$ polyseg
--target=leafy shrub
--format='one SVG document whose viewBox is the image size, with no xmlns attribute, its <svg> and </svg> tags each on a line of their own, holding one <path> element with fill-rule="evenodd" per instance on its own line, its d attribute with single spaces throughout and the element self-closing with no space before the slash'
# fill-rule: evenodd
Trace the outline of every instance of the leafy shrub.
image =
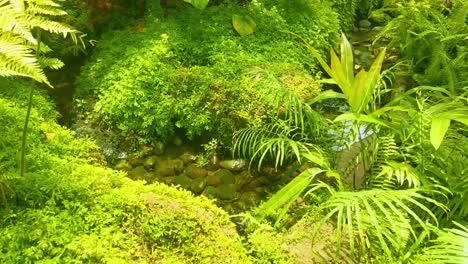
<svg viewBox="0 0 468 264">
<path fill-rule="evenodd" d="M 317 67 L 304 48 L 300 47 L 287 31 L 291 31 L 308 39 L 323 51 L 333 45 L 339 30 L 335 13 L 324 6 L 308 16 L 316 15 L 315 19 L 303 19 L 291 25 L 292 18 L 285 19 L 278 9 L 257 4 L 248 9 L 237 7 L 211 7 L 205 10 L 186 9 L 171 13 L 163 22 L 150 17 L 141 28 L 110 32 L 99 44 L 91 62 L 83 68 L 77 91 L 80 98 L 98 97 L 94 107 L 95 113 L 102 123 L 120 129 L 125 135 L 134 134 L 148 138 L 166 138 L 172 135 L 176 128 L 181 128 L 191 137 L 202 135 L 207 132 L 218 138 L 228 138 L 233 130 L 248 124 L 255 124 L 269 116 L 269 102 L 258 99 L 273 93 L 266 83 L 257 82 L 259 69 L 272 76 L 270 85 L 284 87 L 285 75 L 294 71 L 296 80 L 300 76 L 307 76 Z M 247 14 L 254 19 L 258 27 L 254 36 L 237 37 L 230 24 L 233 14 Z M 310 82 L 311 93 L 317 92 L 317 84 L 308 78 L 301 78 L 306 82 Z"/>
</svg>

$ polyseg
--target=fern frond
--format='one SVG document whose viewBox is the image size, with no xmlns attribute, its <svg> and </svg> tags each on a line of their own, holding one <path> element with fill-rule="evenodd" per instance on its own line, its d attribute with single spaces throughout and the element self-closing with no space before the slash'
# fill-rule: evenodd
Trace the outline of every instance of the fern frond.
<svg viewBox="0 0 468 264">
<path fill-rule="evenodd" d="M 37 44 L 37 40 L 33 36 L 30 31 L 31 27 L 29 25 L 29 21 L 30 17 L 20 11 L 16 10 L 12 5 L 9 5 L 9 0 L 0 0 L 0 14 L 2 14 L 0 17 L 0 32 L 2 33 L 9 32 L 21 36 L 35 46 Z"/>
<path fill-rule="evenodd" d="M 32 78 L 36 80 L 50 85 L 37 60 L 31 49 L 26 48 L 22 43 L 22 39 L 19 37 L 10 36 L 3 33 L 0 37 L 0 76 L 8 77 L 17 75 L 18 76 L 23 76 Z"/>
<path fill-rule="evenodd" d="M 384 164 L 386 165 L 381 165 L 381 172 L 371 179 L 371 185 L 373 188 L 388 189 L 397 189 L 402 187 L 415 188 L 421 186 L 421 178 L 418 174 L 415 168 L 406 163 L 397 162 L 389 160 Z"/>
</svg>

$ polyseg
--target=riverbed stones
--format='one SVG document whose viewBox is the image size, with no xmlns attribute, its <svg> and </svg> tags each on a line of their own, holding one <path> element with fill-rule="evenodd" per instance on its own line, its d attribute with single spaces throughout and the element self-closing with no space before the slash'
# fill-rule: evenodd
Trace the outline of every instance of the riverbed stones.
<svg viewBox="0 0 468 264">
<path fill-rule="evenodd" d="M 180 159 L 175 159 L 173 160 L 172 161 L 174 166 L 174 170 L 178 173 L 182 172 L 184 169 L 184 162 Z"/>
<path fill-rule="evenodd" d="M 160 160 L 156 165 L 154 171 L 156 175 L 163 176 L 172 176 L 176 174 L 174 164 L 172 160 Z"/>
<path fill-rule="evenodd" d="M 217 187 L 216 188 L 216 197 L 223 200 L 231 200 L 236 198 L 237 194 L 236 190 L 236 186 L 233 184 L 223 184 Z"/>
<path fill-rule="evenodd" d="M 199 167 L 194 164 L 191 164 L 185 168 L 185 174 L 191 178 L 193 179 L 198 178 L 207 177 L 205 176 L 209 173 L 208 172 L 206 169 L 202 168 Z"/>
<path fill-rule="evenodd" d="M 153 155 L 154 156 L 150 156 L 146 158 L 143 164 L 146 169 L 152 170 L 158 161 L 159 159 L 158 157 Z"/>
<path fill-rule="evenodd" d="M 165 148 L 165 147 L 164 143 L 160 142 L 161 141 L 156 141 L 153 145 L 153 150 L 154 154 L 159 155 L 160 155 L 164 154 Z"/>
<path fill-rule="evenodd" d="M 364 20 L 360 20 L 358 23 L 358 25 L 360 29 L 367 29 L 367 30 L 371 28 L 372 24 L 369 20 L 363 19 Z"/>
<path fill-rule="evenodd" d="M 114 169 L 119 170 L 126 171 L 130 171 L 132 168 L 131 164 L 126 160 L 120 160 L 114 167 Z"/>
<path fill-rule="evenodd" d="M 178 158 L 183 161 L 184 165 L 185 165 L 195 162 L 197 158 L 196 156 L 190 153 L 186 152 L 187 153 L 184 153 Z"/>
<path fill-rule="evenodd" d="M 184 174 L 180 174 L 175 177 L 174 184 L 180 185 L 181 187 L 186 188 L 188 189 L 191 184 L 192 180 L 186 175 Z"/>
<path fill-rule="evenodd" d="M 239 190 L 245 185 L 249 183 L 253 178 L 253 177 L 248 170 L 240 172 L 238 175 L 235 176 L 235 184 L 237 189 Z"/>
<path fill-rule="evenodd" d="M 189 188 L 194 194 L 198 194 L 197 195 L 202 193 L 206 186 L 206 179 L 202 178 L 196 178 L 198 179 L 194 179 L 190 184 Z"/>
<path fill-rule="evenodd" d="M 143 156 L 148 156 L 153 154 L 154 148 L 152 146 L 144 145 L 140 147 L 140 151 L 142 156 L 145 157 Z"/>
<path fill-rule="evenodd" d="M 213 172 L 209 172 L 206 178 L 207 184 L 207 185 L 212 186 L 217 186 L 221 184 L 221 177 Z"/>
<path fill-rule="evenodd" d="M 208 198 L 211 198 L 212 199 L 217 197 L 217 191 L 216 187 L 212 186 L 208 186 L 203 190 L 202 195 L 203 195 Z"/>
<path fill-rule="evenodd" d="M 248 163 L 246 160 L 240 159 L 236 159 L 234 160 L 224 160 L 219 162 L 219 164 L 222 168 L 227 169 L 233 171 L 239 171 L 243 170 L 247 167 Z"/>
<path fill-rule="evenodd" d="M 129 177 L 135 180 L 142 180 L 146 178 L 147 176 L 146 174 L 148 173 L 143 166 L 137 166 L 128 172 Z"/>
<path fill-rule="evenodd" d="M 216 170 L 215 174 L 220 180 L 222 184 L 234 184 L 235 182 L 235 178 L 234 174 L 230 171 L 226 169 L 221 169 L 217 171 Z"/>
</svg>

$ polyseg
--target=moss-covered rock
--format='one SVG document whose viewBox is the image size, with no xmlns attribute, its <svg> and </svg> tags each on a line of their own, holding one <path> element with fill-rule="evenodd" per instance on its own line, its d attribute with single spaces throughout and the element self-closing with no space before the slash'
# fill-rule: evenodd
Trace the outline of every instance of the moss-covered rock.
<svg viewBox="0 0 468 264">
<path fill-rule="evenodd" d="M 216 175 L 219 179 L 222 184 L 234 184 L 235 182 L 235 178 L 234 174 L 230 171 L 226 169 L 223 169 L 216 171 L 214 175 Z"/>
<path fill-rule="evenodd" d="M 206 169 L 202 168 L 199 167 L 194 164 L 191 164 L 185 168 L 185 174 L 191 178 L 193 179 L 205 177 L 206 176 L 208 172 Z"/>
</svg>

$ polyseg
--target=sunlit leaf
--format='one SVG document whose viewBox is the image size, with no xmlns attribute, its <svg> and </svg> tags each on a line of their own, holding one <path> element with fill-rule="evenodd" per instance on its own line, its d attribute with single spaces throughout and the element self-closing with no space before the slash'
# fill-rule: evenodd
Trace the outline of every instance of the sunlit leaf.
<svg viewBox="0 0 468 264">
<path fill-rule="evenodd" d="M 441 144 L 450 125 L 450 119 L 436 117 L 432 119 L 432 120 L 430 132 L 430 141 L 436 150 L 440 147 Z"/>
</svg>

